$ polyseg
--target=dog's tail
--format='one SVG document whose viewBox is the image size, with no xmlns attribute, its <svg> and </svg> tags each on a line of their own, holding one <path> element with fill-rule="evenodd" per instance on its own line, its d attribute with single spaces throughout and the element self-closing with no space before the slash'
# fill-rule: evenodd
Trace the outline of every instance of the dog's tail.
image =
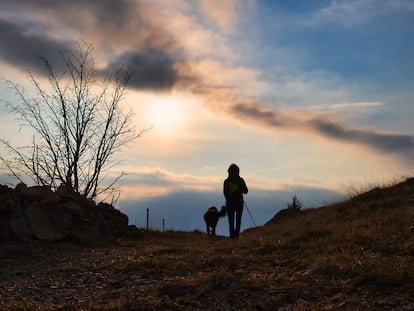
<svg viewBox="0 0 414 311">
<path fill-rule="evenodd" d="M 227 209 L 226 211 L 226 206 L 223 205 L 221 208 L 220 212 L 218 213 L 219 217 L 224 217 L 226 215 Z"/>
</svg>

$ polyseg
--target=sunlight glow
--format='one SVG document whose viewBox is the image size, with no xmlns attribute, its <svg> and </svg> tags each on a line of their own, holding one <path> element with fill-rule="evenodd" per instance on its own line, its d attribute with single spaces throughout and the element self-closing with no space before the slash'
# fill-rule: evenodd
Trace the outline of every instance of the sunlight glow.
<svg viewBox="0 0 414 311">
<path fill-rule="evenodd" d="M 185 99 L 178 96 L 169 95 L 167 96 L 163 96 L 157 95 L 150 99 L 147 105 L 147 118 L 154 131 L 158 132 L 162 132 L 164 134 L 172 134 L 180 128 L 186 120 L 187 114 L 185 102 Z"/>
</svg>

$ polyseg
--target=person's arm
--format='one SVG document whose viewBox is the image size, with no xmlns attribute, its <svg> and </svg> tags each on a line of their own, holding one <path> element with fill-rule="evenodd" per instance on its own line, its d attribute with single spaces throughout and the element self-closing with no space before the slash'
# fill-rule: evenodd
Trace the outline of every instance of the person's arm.
<svg viewBox="0 0 414 311">
<path fill-rule="evenodd" d="M 226 201 L 228 201 L 228 192 L 226 179 L 223 184 L 223 193 L 225 197 Z"/>
<path fill-rule="evenodd" d="M 241 178 L 242 189 L 242 193 L 245 194 L 249 193 L 248 192 L 248 189 L 246 184 L 243 178 Z"/>
</svg>

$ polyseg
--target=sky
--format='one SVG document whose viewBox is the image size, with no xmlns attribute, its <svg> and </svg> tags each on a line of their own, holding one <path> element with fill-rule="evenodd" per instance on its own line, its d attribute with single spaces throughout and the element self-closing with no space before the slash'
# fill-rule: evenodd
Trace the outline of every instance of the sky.
<svg viewBox="0 0 414 311">
<path fill-rule="evenodd" d="M 42 68 L 38 56 L 43 55 L 59 70 L 59 52 L 74 48 L 82 41 L 93 45 L 95 63 L 101 70 L 124 66 L 134 72 L 123 105 L 135 112 L 134 121 L 137 128 L 152 128 L 119 154 L 122 164 L 112 169 L 114 174 L 123 171 L 129 173 L 120 181 L 121 195 L 116 206 L 129 215 L 130 223 L 146 226 L 146 209 L 150 209 L 150 227 L 161 229 L 163 218 L 167 230 L 204 230 L 202 215 L 208 207 L 224 205 L 222 186 L 230 163 L 236 163 L 249 188 L 243 220 L 242 229 L 264 224 L 296 194 L 305 207 L 316 207 L 334 202 L 354 192 L 412 175 L 414 160 L 414 128 L 412 124 L 414 89 L 414 2 L 410 0 L 317 0 L 299 1 L 257 0 L 117 0 L 78 0 L 68 1 L 32 0 L 1 0 L 0 7 L 0 94 L 3 100 L 13 100 L 13 94 L 7 89 L 3 79 L 15 81 L 29 88 L 27 70 L 41 78 Z M 25 138 L 15 119 L 5 107 L 0 108 L 0 135 L 17 144 L 24 143 Z M 217 230 L 218 234 L 227 234 L 227 220 L 221 219 Z"/>
</svg>

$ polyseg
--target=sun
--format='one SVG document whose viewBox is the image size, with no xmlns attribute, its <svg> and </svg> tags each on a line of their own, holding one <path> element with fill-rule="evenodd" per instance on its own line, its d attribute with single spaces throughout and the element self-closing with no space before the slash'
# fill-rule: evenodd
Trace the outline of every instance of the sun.
<svg viewBox="0 0 414 311">
<path fill-rule="evenodd" d="M 164 133 L 165 134 L 172 134 L 182 128 L 185 122 L 187 113 L 185 109 L 186 103 L 185 99 L 178 96 L 170 95 L 158 95 L 153 97 L 148 101 L 147 106 L 147 117 L 149 122 L 155 131 Z"/>
</svg>

